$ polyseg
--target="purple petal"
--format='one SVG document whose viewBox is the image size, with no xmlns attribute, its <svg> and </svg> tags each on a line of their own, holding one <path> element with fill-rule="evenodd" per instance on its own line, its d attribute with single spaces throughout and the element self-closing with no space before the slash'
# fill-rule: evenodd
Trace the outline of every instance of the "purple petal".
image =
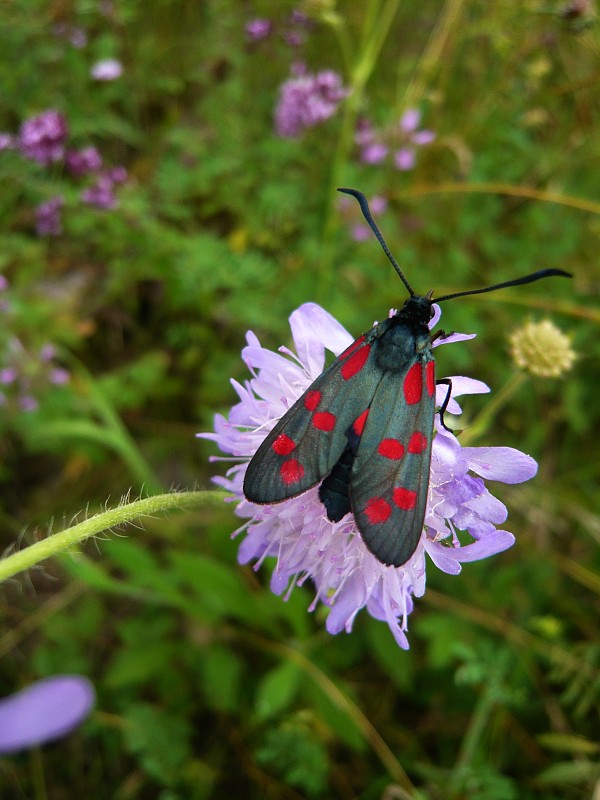
<svg viewBox="0 0 600 800">
<path fill-rule="evenodd" d="M 510 484 L 520 483 L 530 479 L 537 473 L 537 463 L 533 458 L 513 448 L 507 447 L 463 447 L 462 454 L 467 461 L 471 470 L 486 479 L 499 481 Z"/>
<path fill-rule="evenodd" d="M 439 542 L 427 542 L 425 546 L 427 551 L 434 562 L 442 571 L 457 575 L 460 571 L 460 562 L 467 562 L 479 560 L 492 556 L 509 548 L 514 544 L 515 538 L 513 534 L 507 531 L 496 531 L 484 538 L 467 545 L 455 548 L 450 548 Z"/>
<path fill-rule="evenodd" d="M 421 115 L 420 110 L 412 108 L 406 111 L 401 118 L 399 123 L 401 130 L 407 133 L 415 131 L 420 123 Z"/>
<path fill-rule="evenodd" d="M 451 333 L 446 337 L 442 338 L 438 338 L 433 344 L 434 347 L 446 344 L 470 340 L 476 338 L 477 334 L 455 333 Z"/>
<path fill-rule="evenodd" d="M 394 155 L 394 162 L 397 169 L 404 171 L 412 170 L 415 164 L 415 152 L 409 148 L 404 147 L 396 151 Z"/>
<path fill-rule="evenodd" d="M 453 397 L 456 396 L 475 394 L 490 393 L 490 388 L 485 383 L 479 380 L 463 376 L 452 376 L 452 393 Z"/>
<path fill-rule="evenodd" d="M 23 749 L 34 747 L 67 735 L 85 719 L 91 711 L 95 702 L 95 691 L 90 681 L 82 676 L 72 675 L 58 675 L 41 680 L 18 692 L 0 701 L 0 753 L 10 753 Z"/>
<path fill-rule="evenodd" d="M 351 344 L 353 339 L 349 332 L 333 317 L 320 306 L 314 303 L 305 303 L 290 315 L 290 326 L 297 354 L 302 364 L 306 366 L 310 374 L 316 376 L 322 371 L 324 362 L 324 347 L 323 342 L 327 342 L 327 348 L 337 356 Z"/>
<path fill-rule="evenodd" d="M 436 135 L 433 131 L 427 130 L 416 131 L 412 136 L 411 139 L 413 143 L 419 146 L 427 145 L 434 141 L 436 137 Z"/>
<path fill-rule="evenodd" d="M 388 153 L 388 149 L 386 145 L 376 142 L 365 145 L 361 152 L 361 162 L 368 164 L 378 164 L 385 160 Z"/>
</svg>

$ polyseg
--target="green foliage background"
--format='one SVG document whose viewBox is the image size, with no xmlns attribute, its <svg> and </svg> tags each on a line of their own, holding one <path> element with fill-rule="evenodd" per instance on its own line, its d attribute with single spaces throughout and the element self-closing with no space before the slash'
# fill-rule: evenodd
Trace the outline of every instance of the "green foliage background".
<svg viewBox="0 0 600 800">
<path fill-rule="evenodd" d="M 293 6 L 287 2 L 92 0 L 9 0 L 0 8 L 0 129 L 15 132 L 23 120 L 50 107 L 66 114 L 74 144 L 97 144 L 109 164 L 125 164 L 130 175 L 116 211 L 100 212 L 77 203 L 78 190 L 58 166 L 47 171 L 9 151 L 0 152 L 1 271 L 11 282 L 3 336 L 16 335 L 30 352 L 50 340 L 73 375 L 68 385 L 41 387 L 36 413 L 5 408 L 0 423 L 1 547 L 21 547 L 128 494 L 210 486 L 212 447 L 193 438 L 235 400 L 228 378 L 247 378 L 239 354 L 248 328 L 272 349 L 289 340 L 287 317 L 301 302 L 319 301 L 355 335 L 404 300 L 404 291 L 374 241 L 354 243 L 337 207 L 336 185 L 348 185 L 391 199 L 380 225 L 416 291 L 445 293 L 509 279 L 542 267 L 566 268 L 576 277 L 453 303 L 443 309 L 446 328 L 478 332 L 476 341 L 440 353 L 439 373 L 466 374 L 487 381 L 494 393 L 465 403 L 465 427 L 476 423 L 477 443 L 514 445 L 539 459 L 539 475 L 528 485 L 493 489 L 509 507 L 516 546 L 486 563 L 468 564 L 459 578 L 428 571 L 428 590 L 410 617 L 410 652 L 399 651 L 385 625 L 360 614 L 351 635 L 325 634 L 323 608 L 310 615 L 311 587 L 295 589 L 287 603 L 269 594 L 267 565 L 257 573 L 238 567 L 230 534 L 238 522 L 227 505 L 145 522 L 143 530 L 124 529 L 3 586 L 0 694 L 7 694 L 45 674 L 80 671 L 95 681 L 98 709 L 80 731 L 46 749 L 0 760 L 0 795 L 17 798 L 365 798 L 588 798 L 600 782 L 599 502 L 598 303 L 600 30 L 592 4 L 574 19 L 555 0 L 491 3 L 486 0 L 306 0 L 311 26 L 300 54 L 311 70 L 336 69 L 353 92 L 334 117 L 292 142 L 273 134 L 273 109 L 296 55 L 280 36 Z M 386 125 L 414 106 L 437 136 L 410 172 L 361 164 L 352 141 L 358 115 Z M 564 380 L 514 379 L 506 336 L 525 320 L 549 317 L 571 336 L 580 359 Z M 63 235 L 43 240 L 33 234 L 34 206 L 61 192 L 66 198 Z M 89 67 L 104 56 L 120 58 L 125 74 L 113 83 L 93 82 Z M 258 15 L 274 19 L 279 31 L 261 43 L 248 43 L 244 25 Z M 89 43 L 79 50 L 51 31 L 58 22 L 84 27 Z M 501 407 L 487 406 L 505 387 L 515 387 Z"/>
</svg>

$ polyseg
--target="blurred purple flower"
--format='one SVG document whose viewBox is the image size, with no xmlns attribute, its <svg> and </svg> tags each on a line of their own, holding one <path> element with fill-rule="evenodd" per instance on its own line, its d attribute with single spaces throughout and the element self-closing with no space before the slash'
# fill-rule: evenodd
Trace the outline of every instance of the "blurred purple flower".
<svg viewBox="0 0 600 800">
<path fill-rule="evenodd" d="M 102 210 L 108 210 L 113 209 L 117 206 L 118 201 L 114 192 L 114 182 L 109 174 L 105 173 L 98 176 L 94 183 L 82 192 L 81 197 L 83 202 L 96 208 Z"/>
<path fill-rule="evenodd" d="M 397 169 L 406 171 L 414 168 L 416 161 L 416 148 L 428 145 L 435 139 L 435 133 L 429 130 L 418 129 L 422 115 L 418 109 L 408 109 L 396 124 L 379 130 L 374 129 L 370 121 L 366 119 L 359 120 L 355 134 L 355 142 L 360 149 L 360 158 L 363 163 L 370 164 L 378 164 L 383 162 L 391 151 L 393 153 L 393 162 Z"/>
<path fill-rule="evenodd" d="M 99 81 L 111 81 L 120 77 L 123 73 L 123 65 L 116 59 L 104 59 L 95 63 L 90 70 L 91 77 Z"/>
<path fill-rule="evenodd" d="M 33 395 L 29 394 L 25 394 L 20 396 L 18 401 L 20 407 L 22 411 L 29 413 L 36 411 L 39 407 L 39 401 Z"/>
<path fill-rule="evenodd" d="M 8 149 L 12 149 L 14 145 L 14 137 L 6 132 L 0 132 L 0 152 Z"/>
<path fill-rule="evenodd" d="M 407 148 L 401 148 L 394 153 L 394 165 L 400 170 L 406 171 L 412 169 L 415 164 L 416 158 L 414 150 Z"/>
<path fill-rule="evenodd" d="M 118 166 L 109 170 L 107 174 L 108 178 L 115 184 L 121 184 L 125 182 L 128 178 L 128 174 L 127 169 L 123 166 Z"/>
<path fill-rule="evenodd" d="M 59 236 L 62 232 L 62 228 L 61 213 L 64 203 L 62 196 L 56 196 L 36 207 L 36 232 L 39 237 L 52 236 Z"/>
<path fill-rule="evenodd" d="M 412 133 L 417 129 L 421 118 L 420 110 L 412 108 L 406 111 L 401 118 L 399 124 L 402 130 L 407 133 Z"/>
<path fill-rule="evenodd" d="M 261 18 L 256 18 L 251 20 L 247 23 L 245 28 L 247 37 L 251 42 L 257 42 L 269 36 L 272 31 L 273 24 L 269 19 Z"/>
<path fill-rule="evenodd" d="M 82 177 L 92 172 L 98 171 L 102 166 L 102 157 L 98 150 L 93 146 L 89 146 L 79 150 L 69 150 L 66 154 L 66 165 L 71 174 L 77 177 Z"/>
<path fill-rule="evenodd" d="M 95 703 L 95 692 L 93 686 L 87 678 L 75 675 L 58 675 L 37 681 L 21 691 L 0 700 L 0 754 L 8 754 L 35 747 L 65 736 L 81 724 L 90 713 Z"/>
<path fill-rule="evenodd" d="M 68 133 L 67 123 L 65 117 L 57 111 L 50 109 L 25 121 L 21 126 L 18 142 L 20 151 L 25 157 L 36 161 L 45 166 L 62 159 L 65 152 L 65 143 Z"/>
<path fill-rule="evenodd" d="M 81 27 L 61 22 L 53 26 L 53 32 L 56 37 L 62 39 L 69 41 L 75 49 L 80 49 L 86 46 L 88 40 L 86 31 Z"/>
<path fill-rule="evenodd" d="M 242 356 L 253 376 L 244 385 L 231 381 L 240 399 L 227 416 L 215 416 L 215 433 L 199 434 L 216 442 L 222 451 L 233 455 L 234 464 L 224 477 L 213 478 L 216 483 L 234 494 L 237 515 L 247 520 L 238 531 L 246 534 L 237 554 L 240 563 L 254 562 L 256 570 L 269 555 L 276 559 L 270 587 L 278 596 L 311 579 L 317 589 L 311 610 L 320 602 L 331 608 L 325 625 L 330 633 L 350 632 L 357 613 L 365 607 L 371 616 L 387 622 L 400 648 L 409 648 L 406 633 L 414 599 L 425 592 L 425 552 L 439 569 L 450 574 L 459 574 L 462 562 L 480 560 L 509 548 L 515 540 L 510 532 L 496 529 L 507 517 L 506 507 L 489 493 L 482 478 L 512 483 L 524 482 L 536 473 L 536 461 L 514 449 L 502 447 L 462 447 L 457 439 L 436 421 L 436 435 L 433 442 L 429 494 L 424 528 L 418 548 L 408 562 L 399 568 L 384 566 L 367 550 L 350 515 L 335 524 L 327 519 L 316 487 L 295 498 L 269 506 L 258 506 L 246 501 L 241 488 L 248 461 L 273 426 L 324 369 L 326 347 L 337 356 L 352 343 L 352 336 L 332 317 L 317 304 L 307 303 L 291 314 L 290 324 L 297 355 L 282 347 L 283 356 L 263 348 L 254 334 L 249 331 Z M 461 412 L 455 396 L 486 392 L 490 389 L 478 380 L 453 376 L 453 396 L 446 410 L 454 415 Z M 462 546 L 456 535 L 456 529 L 467 530 L 474 541 Z M 465 334 L 453 334 L 433 346 L 474 338 Z M 445 398 L 446 386 L 440 386 L 437 395 L 438 407 Z M 430 326 L 434 326 L 440 317 L 438 306 Z"/>
<path fill-rule="evenodd" d="M 275 126 L 277 134 L 284 138 L 298 138 L 306 128 L 314 126 L 334 115 L 340 102 L 348 95 L 348 90 L 343 87 L 341 77 L 333 71 L 327 70 L 314 74 L 306 73 L 300 65 L 295 68 L 296 75 L 280 86 L 279 100 L 275 112 Z"/>
<path fill-rule="evenodd" d="M 364 223 L 362 215 L 359 216 L 359 212 L 356 204 L 346 195 L 342 195 L 338 201 L 338 207 L 344 220 L 350 228 L 351 238 L 357 242 L 362 242 L 367 240 L 372 237 L 372 232 L 368 225 Z M 379 215 L 386 211 L 388 203 L 387 199 L 381 195 L 374 195 L 369 200 L 369 205 L 371 210 L 374 215 Z"/>
</svg>

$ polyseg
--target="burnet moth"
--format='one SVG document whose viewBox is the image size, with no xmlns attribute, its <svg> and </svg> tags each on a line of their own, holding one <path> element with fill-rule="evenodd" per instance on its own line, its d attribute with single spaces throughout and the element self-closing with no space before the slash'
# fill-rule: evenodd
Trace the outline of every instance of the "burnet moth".
<svg viewBox="0 0 600 800">
<path fill-rule="evenodd" d="M 246 499 L 256 504 L 273 504 L 292 498 L 319 484 L 319 496 L 328 520 L 336 522 L 351 512 L 367 549 L 383 564 L 398 567 L 406 563 L 415 552 L 423 530 L 428 491 L 437 383 L 449 385 L 446 397 L 439 410 L 441 424 L 445 427 L 443 415 L 452 393 L 450 380 L 436 381 L 432 342 L 447 335 L 442 330 L 432 335 L 428 327 L 434 313 L 433 303 L 528 283 L 552 276 L 572 277 L 560 269 L 545 269 L 526 276 L 480 289 L 449 294 L 433 300 L 432 291 L 425 296 L 415 294 L 387 246 L 371 214 L 363 192 L 342 187 L 338 190 L 356 198 L 365 218 L 410 295 L 400 310 L 362 335 L 328 366 L 272 429 L 248 464 L 243 488 Z"/>
</svg>

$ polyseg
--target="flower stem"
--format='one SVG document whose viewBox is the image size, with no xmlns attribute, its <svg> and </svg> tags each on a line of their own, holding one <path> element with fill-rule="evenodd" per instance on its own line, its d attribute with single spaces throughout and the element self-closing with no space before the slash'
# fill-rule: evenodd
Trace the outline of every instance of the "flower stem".
<svg viewBox="0 0 600 800">
<path fill-rule="evenodd" d="M 335 287 L 336 279 L 331 266 L 333 259 L 332 243 L 337 217 L 337 206 L 334 199 L 336 188 L 343 183 L 342 178 L 352 145 L 356 118 L 361 106 L 365 86 L 372 73 L 399 6 L 399 0 L 387 0 L 380 6 L 379 0 L 371 0 L 365 14 L 361 42 L 355 49 L 359 50 L 353 67 L 345 58 L 350 81 L 350 93 L 342 108 L 342 118 L 339 137 L 330 176 L 326 199 L 326 208 L 322 234 L 323 256 L 320 266 L 315 296 L 318 302 L 326 302 Z M 343 56 L 353 49 L 349 44 L 344 21 L 340 20 L 335 27 Z"/>
<path fill-rule="evenodd" d="M 502 682 L 507 670 L 507 655 L 505 651 L 500 656 L 495 668 L 488 673 L 487 680 L 464 736 L 458 757 L 449 779 L 447 789 L 447 798 L 462 797 L 467 784 L 469 772 L 474 768 L 477 752 L 481 748 L 484 732 L 494 710 L 500 700 L 502 689 Z"/>
<path fill-rule="evenodd" d="M 487 431 L 496 415 L 499 411 L 527 380 L 527 375 L 523 372 L 515 372 L 502 389 L 500 389 L 475 418 L 471 425 L 461 433 L 460 441 L 462 445 L 468 444 L 476 440 Z"/>
<path fill-rule="evenodd" d="M 193 492 L 181 492 L 157 495 L 121 505 L 117 507 L 95 515 L 84 521 L 35 543 L 24 549 L 0 560 L 0 582 L 72 547 L 83 542 L 88 538 L 117 526 L 132 522 L 142 516 L 151 516 L 172 511 L 182 511 L 203 506 L 221 504 L 226 493 L 222 491 L 208 490 Z"/>
</svg>

